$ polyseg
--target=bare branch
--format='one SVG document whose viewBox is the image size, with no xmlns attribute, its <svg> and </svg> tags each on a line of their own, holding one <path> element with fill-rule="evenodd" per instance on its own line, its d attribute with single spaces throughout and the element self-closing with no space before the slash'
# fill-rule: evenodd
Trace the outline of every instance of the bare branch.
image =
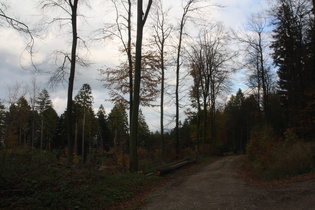
<svg viewBox="0 0 315 210">
<path fill-rule="evenodd" d="M 33 67 L 37 72 L 38 70 L 38 69 L 33 59 L 34 57 L 34 46 L 35 42 L 33 34 L 33 31 L 30 30 L 29 26 L 22 22 L 14 18 L 7 15 L 4 10 L 0 8 L 0 17 L 4 18 L 9 25 L 14 29 L 19 32 L 21 32 L 26 34 L 29 36 L 30 40 L 27 44 L 24 50 L 25 51 L 27 51 L 30 55 L 31 59 L 31 63 Z M 22 53 L 23 55 L 23 52 Z"/>
<path fill-rule="evenodd" d="M 61 1 L 62 0 L 57 1 L 53 0 L 43 0 L 41 2 L 40 1 L 41 9 L 52 8 L 57 8 L 55 7 L 59 8 L 69 15 L 71 18 L 71 12 L 65 8 L 62 4 L 66 4 L 70 6 L 71 7 L 72 7 L 71 5 L 71 1 L 69 0 L 69 2 L 65 0 Z"/>
</svg>

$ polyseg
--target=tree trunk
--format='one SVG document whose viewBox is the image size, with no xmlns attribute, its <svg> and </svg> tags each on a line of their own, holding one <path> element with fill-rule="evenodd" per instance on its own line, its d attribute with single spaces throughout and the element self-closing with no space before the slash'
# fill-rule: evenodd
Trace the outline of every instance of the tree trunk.
<svg viewBox="0 0 315 210">
<path fill-rule="evenodd" d="M 43 131 L 44 123 L 42 118 L 41 123 L 41 136 L 40 149 L 41 151 L 43 148 Z"/>
<path fill-rule="evenodd" d="M 132 45 L 131 26 L 131 9 L 132 5 L 131 0 L 128 0 L 128 35 L 127 52 L 129 67 L 129 92 L 130 96 L 129 100 L 129 116 L 130 120 L 129 124 L 131 125 L 131 117 L 133 105 L 133 69 L 133 65 L 131 49 Z M 130 128 L 131 130 L 131 127 Z"/>
<path fill-rule="evenodd" d="M 197 138 L 196 136 L 197 140 L 197 152 L 199 153 L 197 153 L 199 156 L 200 152 L 200 125 L 201 121 L 200 117 L 201 113 L 201 109 L 200 98 L 199 89 L 197 89 L 197 104 L 198 108 L 197 119 Z"/>
<path fill-rule="evenodd" d="M 82 162 L 84 162 L 85 158 L 84 159 L 85 151 L 85 108 L 84 111 L 83 115 L 82 128 Z"/>
<path fill-rule="evenodd" d="M 161 60 L 162 58 L 161 63 L 161 93 L 160 110 L 161 114 L 160 119 L 160 127 L 161 137 L 162 155 L 162 160 L 164 160 L 165 154 L 165 148 L 164 131 L 164 81 L 165 77 L 164 66 L 164 54 L 162 49 Z"/>
<path fill-rule="evenodd" d="M 263 109 L 265 116 L 265 118 L 268 124 L 268 112 L 269 114 L 268 107 L 269 102 L 268 97 L 268 93 L 266 77 L 267 77 L 264 63 L 264 59 L 262 45 L 262 40 L 261 33 L 258 33 L 259 39 L 258 48 L 259 46 L 259 53 L 260 61 L 259 59 L 260 65 L 260 76 L 262 77 L 257 79 L 262 81 L 261 82 L 263 91 Z"/>
<path fill-rule="evenodd" d="M 177 50 L 176 69 L 176 85 L 175 94 L 176 98 L 175 103 L 176 107 L 175 126 L 175 145 L 176 159 L 180 158 L 179 157 L 179 79 L 180 73 L 179 75 L 180 69 L 180 65 L 181 67 L 180 60 L 181 54 L 182 38 L 184 26 L 184 20 L 186 15 L 185 14 L 187 13 L 184 13 L 181 20 L 180 27 L 179 41 Z"/>
<path fill-rule="evenodd" d="M 78 124 L 76 121 L 75 126 L 75 139 L 74 146 L 75 154 L 78 155 Z"/>
<path fill-rule="evenodd" d="M 171 172 L 178 169 L 182 167 L 196 162 L 195 160 L 183 160 L 185 161 L 178 162 L 167 167 L 157 169 L 155 173 L 160 176 Z"/>
<path fill-rule="evenodd" d="M 138 121 L 139 107 L 140 99 L 139 95 L 140 91 L 141 69 L 142 44 L 143 32 L 142 11 L 142 4 L 143 4 L 142 0 L 138 0 L 137 5 L 137 30 L 136 51 L 135 76 L 134 89 L 134 97 L 132 110 L 131 121 L 131 130 L 130 151 L 130 171 L 133 172 L 139 171 L 138 170 L 137 145 Z"/>
<path fill-rule="evenodd" d="M 186 17 L 189 11 L 190 6 L 194 3 L 194 0 L 189 0 L 185 7 L 184 8 L 184 12 L 183 12 L 181 20 L 180 25 L 179 41 L 177 49 L 176 68 L 176 87 L 175 92 L 176 98 L 175 103 L 176 107 L 175 124 L 176 122 L 175 129 L 175 146 L 176 158 L 179 158 L 179 76 L 180 74 L 179 73 L 181 64 L 180 61 L 182 44 L 182 40 L 183 32 L 186 20 L 187 20 L 187 17 Z"/>
<path fill-rule="evenodd" d="M 74 0 L 73 3 L 69 0 L 69 3 L 71 7 L 72 13 L 71 12 L 72 33 L 72 41 L 71 60 L 70 72 L 68 88 L 67 103 L 67 111 L 66 122 L 68 146 L 68 162 L 70 165 L 73 161 L 73 108 L 73 103 L 72 99 L 73 95 L 73 90 L 76 64 L 76 60 L 77 40 L 78 39 L 77 32 L 77 12 L 78 0 Z"/>
<path fill-rule="evenodd" d="M 33 106 L 32 111 L 32 132 L 31 147 L 33 148 L 34 147 L 35 133 L 35 111 Z"/>
<path fill-rule="evenodd" d="M 142 50 L 143 28 L 145 23 L 151 6 L 152 4 L 152 0 L 149 0 L 149 1 L 145 15 L 143 12 L 143 2 L 142 0 L 138 0 L 137 3 L 137 29 L 136 52 L 135 72 L 134 93 L 134 97 L 132 110 L 131 117 L 131 128 L 130 151 L 130 172 L 134 172 L 138 171 L 137 145 L 138 129 L 139 106 L 140 100 L 140 92 L 141 70 L 141 62 Z"/>
</svg>

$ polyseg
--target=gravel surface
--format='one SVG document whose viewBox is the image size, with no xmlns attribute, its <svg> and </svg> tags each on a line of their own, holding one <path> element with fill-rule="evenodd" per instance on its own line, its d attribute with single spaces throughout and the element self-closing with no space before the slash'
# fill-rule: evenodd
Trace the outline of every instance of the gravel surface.
<svg viewBox="0 0 315 210">
<path fill-rule="evenodd" d="M 171 209 L 175 210 L 204 209 L 210 210 L 215 209 L 283 209 L 287 210 L 292 209 L 315 209 L 315 179 L 306 181 L 293 183 L 283 186 L 269 188 L 271 187 L 254 186 L 240 179 L 234 169 L 240 156 L 229 156 L 206 166 L 196 173 L 180 180 L 174 180 L 165 187 L 149 195 L 147 198 L 148 203 L 144 210 L 164 210 Z"/>
</svg>

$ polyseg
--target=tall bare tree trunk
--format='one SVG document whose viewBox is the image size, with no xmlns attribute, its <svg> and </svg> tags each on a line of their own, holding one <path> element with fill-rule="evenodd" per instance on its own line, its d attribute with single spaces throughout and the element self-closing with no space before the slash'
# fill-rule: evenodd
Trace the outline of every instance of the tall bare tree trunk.
<svg viewBox="0 0 315 210">
<path fill-rule="evenodd" d="M 172 26 L 166 24 L 167 22 L 166 18 L 167 18 L 168 11 L 165 11 L 163 7 L 163 1 L 161 0 L 157 0 L 155 11 L 156 9 L 156 14 L 152 17 L 156 20 L 153 21 L 155 21 L 153 26 L 155 30 L 154 41 L 156 45 L 157 45 L 160 63 L 161 77 L 161 90 L 160 111 L 160 122 L 161 144 L 161 149 L 162 147 L 161 157 L 164 161 L 165 153 L 165 145 L 164 124 L 164 100 L 165 78 L 165 45 L 166 41 L 170 34 L 172 30 Z"/>
<path fill-rule="evenodd" d="M 161 114 L 160 119 L 160 126 L 161 138 L 162 154 L 162 158 L 164 161 L 165 153 L 165 147 L 164 130 L 164 82 L 165 78 L 164 65 L 164 56 L 162 52 L 161 68 L 162 72 L 161 73 L 161 77 L 162 81 L 161 84 L 161 93 L 160 110 Z M 164 49 L 164 46 L 163 47 Z"/>
<path fill-rule="evenodd" d="M 67 114 L 66 119 L 67 129 L 68 151 L 68 162 L 70 165 L 73 161 L 73 108 L 73 100 L 72 102 L 73 94 L 73 90 L 75 73 L 76 63 L 77 39 L 78 41 L 77 30 L 77 14 L 78 0 L 73 0 L 73 3 L 69 0 L 69 4 L 71 7 L 71 11 L 72 11 L 71 15 L 72 33 L 72 44 L 71 57 L 70 59 L 71 63 L 69 81 L 68 87 L 67 106 Z"/>
<path fill-rule="evenodd" d="M 182 40 L 184 27 L 187 20 L 187 16 L 191 5 L 196 1 L 194 0 L 189 0 L 184 8 L 180 24 L 179 39 L 177 50 L 176 67 L 176 77 L 175 100 L 176 109 L 175 122 L 176 123 L 175 128 L 175 147 L 176 157 L 178 160 L 179 156 L 179 110 L 179 80 L 181 63 L 180 61 L 182 44 Z"/>
<path fill-rule="evenodd" d="M 182 38 L 184 26 L 184 16 L 185 18 L 184 14 L 181 21 L 180 28 L 179 41 L 177 50 L 176 69 L 176 81 L 175 98 L 176 96 L 175 103 L 176 107 L 175 126 L 175 147 L 176 157 L 178 160 L 179 156 L 179 85 L 180 67 L 181 65 L 180 60 L 181 54 Z"/>
<path fill-rule="evenodd" d="M 129 112 L 130 122 L 129 122 L 131 125 L 131 117 L 133 105 L 133 84 L 133 67 L 132 54 L 131 50 L 132 46 L 131 27 L 131 18 L 132 14 L 131 11 L 132 5 L 131 0 L 128 0 L 128 35 L 127 52 L 129 67 L 129 96 L 130 94 L 129 103 L 130 106 L 129 109 L 130 114 Z M 131 127 L 130 128 L 131 130 Z"/>
<path fill-rule="evenodd" d="M 138 166 L 137 147 L 138 125 L 139 110 L 140 96 L 140 92 L 141 70 L 141 62 L 142 50 L 143 28 L 145 23 L 148 16 L 148 14 L 152 4 L 152 0 L 149 0 L 147 8 L 145 13 L 143 13 L 143 2 L 142 0 L 138 0 L 137 3 L 137 29 L 136 52 L 135 72 L 134 93 L 134 97 L 132 110 L 131 117 L 131 128 L 130 151 L 130 172 L 134 172 L 138 171 Z"/>
</svg>

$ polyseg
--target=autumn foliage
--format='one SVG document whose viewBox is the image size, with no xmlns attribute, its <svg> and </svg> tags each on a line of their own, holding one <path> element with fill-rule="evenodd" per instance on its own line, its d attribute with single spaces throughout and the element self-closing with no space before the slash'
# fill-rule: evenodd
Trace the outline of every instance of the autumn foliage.
<svg viewBox="0 0 315 210">
<path fill-rule="evenodd" d="M 253 169 L 256 175 L 261 179 L 268 180 L 272 180 L 285 178 L 302 174 L 310 171 L 314 169 L 314 160 L 312 154 L 311 148 L 311 144 L 301 141 L 298 137 L 292 130 L 293 129 L 288 129 L 284 134 L 284 138 L 280 138 L 275 136 L 272 132 L 271 128 L 266 126 L 261 128 L 257 128 L 252 132 L 250 141 L 247 146 L 247 150 L 248 158 Z"/>
</svg>

